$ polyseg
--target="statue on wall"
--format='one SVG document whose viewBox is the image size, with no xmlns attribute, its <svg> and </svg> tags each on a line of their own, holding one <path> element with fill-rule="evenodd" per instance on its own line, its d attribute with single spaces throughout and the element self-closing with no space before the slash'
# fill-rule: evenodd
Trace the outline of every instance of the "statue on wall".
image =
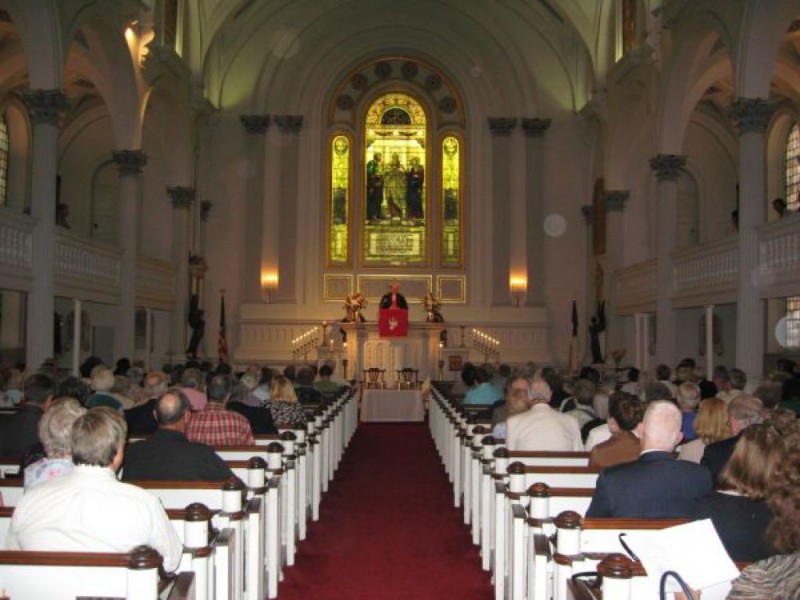
<svg viewBox="0 0 800 600">
<path fill-rule="evenodd" d="M 343 307 L 346 311 L 346 315 L 342 320 L 342 322 L 347 322 L 362 323 L 366 321 L 361 312 L 367 305 L 367 300 L 362 294 L 357 292 L 357 293 L 348 295 L 345 299 L 345 303 Z"/>
<path fill-rule="evenodd" d="M 430 290 L 423 299 L 423 306 L 427 313 L 426 322 L 444 322 L 443 316 L 441 315 L 440 310 L 442 303 Z"/>
</svg>

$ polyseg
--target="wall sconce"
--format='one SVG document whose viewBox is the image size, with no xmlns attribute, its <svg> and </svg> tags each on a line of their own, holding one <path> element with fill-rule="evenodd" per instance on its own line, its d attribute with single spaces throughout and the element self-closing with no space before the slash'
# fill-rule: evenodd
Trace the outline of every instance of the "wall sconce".
<svg viewBox="0 0 800 600">
<path fill-rule="evenodd" d="M 271 273 L 265 274 L 261 276 L 261 283 L 262 291 L 265 291 L 267 294 L 267 302 L 271 304 L 271 292 L 278 289 L 278 274 L 275 272 Z"/>
<path fill-rule="evenodd" d="M 512 277 L 510 280 L 510 290 L 512 295 L 516 301 L 516 306 L 519 307 L 521 298 L 525 293 L 527 289 L 527 279 L 522 277 Z"/>
</svg>

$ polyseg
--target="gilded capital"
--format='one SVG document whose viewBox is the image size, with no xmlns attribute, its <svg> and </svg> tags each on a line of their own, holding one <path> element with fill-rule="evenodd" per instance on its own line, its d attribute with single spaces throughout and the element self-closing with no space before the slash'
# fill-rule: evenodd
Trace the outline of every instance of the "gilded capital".
<svg viewBox="0 0 800 600">
<path fill-rule="evenodd" d="M 488 122 L 490 132 L 493 137 L 503 137 L 510 136 L 517 123 L 517 118 L 489 117 Z"/>
<path fill-rule="evenodd" d="M 36 124 L 46 124 L 58 126 L 60 118 L 69 106 L 68 100 L 65 94 L 59 89 L 53 89 L 51 90 L 28 90 L 23 93 L 23 99 L 32 121 Z"/>
<path fill-rule="evenodd" d="M 299 133 L 303 123 L 303 115 L 281 115 L 274 117 L 275 123 L 281 133 L 286 134 L 297 134 Z"/>
<path fill-rule="evenodd" d="M 166 189 L 173 208 L 180 209 L 189 209 L 191 206 L 195 198 L 196 192 L 193 187 L 183 186 L 168 186 Z"/>
<path fill-rule="evenodd" d="M 112 153 L 113 160 L 116 164 L 121 175 L 137 175 L 141 174 L 143 168 L 147 163 L 147 155 L 140 150 L 120 150 Z"/>
<path fill-rule="evenodd" d="M 581 208 L 581 212 L 584 218 L 586 225 L 592 225 L 594 217 L 594 210 L 592 205 L 582 205 Z"/>
<path fill-rule="evenodd" d="M 773 101 L 759 98 L 752 99 L 748 98 L 736 98 L 729 109 L 729 116 L 738 130 L 740 135 L 744 133 L 764 133 L 775 110 L 776 106 Z"/>
<path fill-rule="evenodd" d="M 606 209 L 613 212 L 623 212 L 630 194 L 630 191 L 626 190 L 609 190 L 604 192 L 603 199 Z"/>
<path fill-rule="evenodd" d="M 549 128 L 552 122 L 552 119 L 524 118 L 524 116 L 521 120 L 522 129 L 526 137 L 542 137 Z"/>
<path fill-rule="evenodd" d="M 656 177 L 659 181 L 675 181 L 679 176 L 680 172 L 686 164 L 687 157 L 683 155 L 659 154 L 650 159 L 649 163 L 652 170 L 655 171 Z"/>
<path fill-rule="evenodd" d="M 248 135 L 263 135 L 267 130 L 270 123 L 270 115 L 240 115 L 240 121 Z"/>
</svg>

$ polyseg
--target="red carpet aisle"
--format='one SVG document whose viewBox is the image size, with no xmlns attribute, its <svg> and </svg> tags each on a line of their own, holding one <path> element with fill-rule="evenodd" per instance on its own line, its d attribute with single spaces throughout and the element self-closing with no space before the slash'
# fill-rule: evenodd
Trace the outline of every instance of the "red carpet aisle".
<svg viewBox="0 0 800 600">
<path fill-rule="evenodd" d="M 333 600 L 368 599 L 372 600 L 421 599 L 489 600 L 493 595 L 489 574 L 481 570 L 478 550 L 473 546 L 460 512 L 452 506 L 452 491 L 428 433 L 427 426 L 420 424 L 362 424 L 355 435 L 329 491 L 323 498 L 320 521 L 311 525 L 307 539 L 300 544 L 295 567 L 285 570 L 285 579 L 279 586 L 279 600 Z"/>
</svg>

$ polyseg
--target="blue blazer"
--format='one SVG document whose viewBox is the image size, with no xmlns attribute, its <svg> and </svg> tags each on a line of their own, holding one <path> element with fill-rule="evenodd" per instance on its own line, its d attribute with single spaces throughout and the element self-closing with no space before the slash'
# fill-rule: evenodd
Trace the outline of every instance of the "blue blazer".
<svg viewBox="0 0 800 600">
<path fill-rule="evenodd" d="M 673 453 L 662 451 L 653 451 L 642 455 L 637 461 L 614 466 L 602 471 L 598 478 L 595 492 L 586 515 L 588 517 L 640 518 L 690 518 L 694 512 L 697 501 L 712 492 L 712 478 L 707 468 L 692 462 L 675 459 Z"/>
</svg>

